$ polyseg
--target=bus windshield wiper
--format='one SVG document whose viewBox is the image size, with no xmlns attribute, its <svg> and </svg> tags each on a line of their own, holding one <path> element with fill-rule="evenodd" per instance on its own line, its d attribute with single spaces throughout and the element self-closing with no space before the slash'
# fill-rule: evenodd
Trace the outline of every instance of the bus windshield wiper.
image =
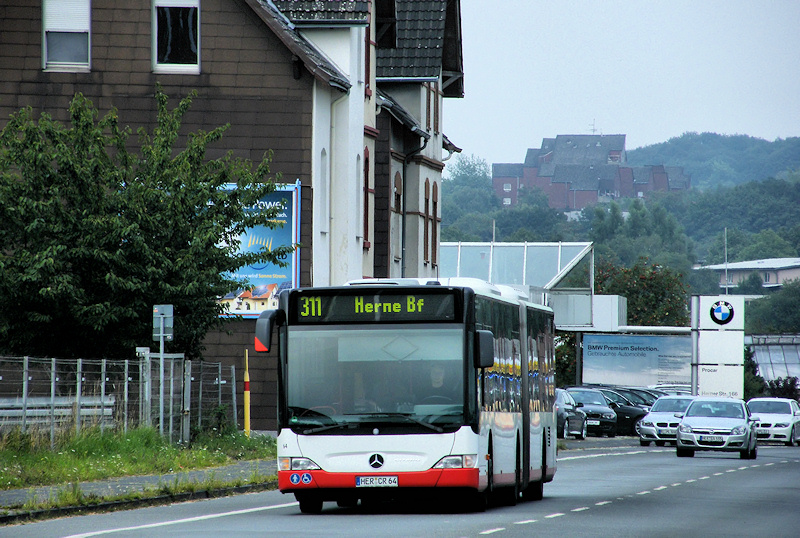
<svg viewBox="0 0 800 538">
<path fill-rule="evenodd" d="M 308 429 L 302 431 L 303 434 L 313 434 L 334 429 L 343 428 L 347 428 L 353 426 L 353 423 L 344 422 L 342 423 L 338 423 L 330 424 Z"/>
<path fill-rule="evenodd" d="M 362 414 L 361 416 L 372 418 L 393 418 L 398 417 L 425 427 L 437 432 L 440 433 L 444 431 L 441 427 L 435 425 L 418 419 L 408 414 L 398 414 L 378 413 Z"/>
</svg>

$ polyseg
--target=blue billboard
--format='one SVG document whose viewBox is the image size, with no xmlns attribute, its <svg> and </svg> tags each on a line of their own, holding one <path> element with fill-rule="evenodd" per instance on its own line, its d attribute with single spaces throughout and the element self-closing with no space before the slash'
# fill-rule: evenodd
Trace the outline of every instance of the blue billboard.
<svg viewBox="0 0 800 538">
<path fill-rule="evenodd" d="M 228 314 L 246 317 L 257 317 L 261 311 L 277 307 L 277 293 L 283 289 L 299 287 L 299 249 L 295 249 L 288 259 L 286 268 L 270 263 L 243 266 L 238 271 L 231 273 L 231 277 L 248 282 L 248 287 L 226 296 L 219 301 L 227 306 Z M 276 190 L 259 201 L 248 211 L 260 211 L 277 207 L 279 211 L 272 221 L 279 225 L 274 228 L 259 226 L 248 229 L 240 237 L 240 253 L 259 252 L 264 248 L 271 250 L 275 247 L 298 244 L 300 235 L 300 181 L 290 185 L 276 185 Z"/>
</svg>

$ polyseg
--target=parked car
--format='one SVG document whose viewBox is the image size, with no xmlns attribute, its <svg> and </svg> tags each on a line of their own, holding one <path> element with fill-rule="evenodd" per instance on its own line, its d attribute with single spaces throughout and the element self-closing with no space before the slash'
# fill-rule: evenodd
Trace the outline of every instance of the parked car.
<svg viewBox="0 0 800 538">
<path fill-rule="evenodd" d="M 615 412 L 617 416 L 617 434 L 622 435 L 637 435 L 636 425 L 647 413 L 649 409 L 642 405 L 636 405 L 627 398 L 617 391 L 606 388 L 600 388 L 598 389 L 608 401 L 610 406 Z"/>
<path fill-rule="evenodd" d="M 751 415 L 747 406 L 743 400 L 718 397 L 696 397 L 690 404 L 684 413 L 678 413 L 681 418 L 676 437 L 676 453 L 678 457 L 693 457 L 696 450 L 721 451 L 738 451 L 741 459 L 757 459 L 757 444 L 756 427 L 759 417 Z"/>
<path fill-rule="evenodd" d="M 691 396 L 667 395 L 657 399 L 647 415 L 640 420 L 638 426 L 638 433 L 641 446 L 649 446 L 653 441 L 658 446 L 663 446 L 667 443 L 675 444 L 677 431 L 680 419 L 676 417 L 676 413 L 684 413 L 693 399 Z"/>
<path fill-rule="evenodd" d="M 760 421 L 756 428 L 758 441 L 767 441 L 782 442 L 789 446 L 800 445 L 800 406 L 794 399 L 761 397 L 750 399 L 747 403 L 750 412 L 759 415 Z"/>
<path fill-rule="evenodd" d="M 558 438 L 565 438 L 570 435 L 574 435 L 578 439 L 585 439 L 588 433 L 587 414 L 582 410 L 583 404 L 577 403 L 569 392 L 563 389 L 555 389 L 556 396 L 555 403 L 557 414 L 557 433 Z"/>
<path fill-rule="evenodd" d="M 582 404 L 582 410 L 587 414 L 587 420 L 588 432 L 602 436 L 604 434 L 610 437 L 615 437 L 617 430 L 617 414 L 609 405 L 608 401 L 599 390 L 586 388 L 579 388 L 573 387 L 567 389 L 570 394 L 578 404 Z"/>
<path fill-rule="evenodd" d="M 687 395 L 691 395 L 691 385 L 687 384 L 659 384 L 657 385 L 652 385 L 648 386 L 648 389 L 652 389 L 667 393 L 668 394 Z"/>
<path fill-rule="evenodd" d="M 623 387 L 624 390 L 636 395 L 644 401 L 646 405 L 652 407 L 653 403 L 660 397 L 666 394 L 660 391 L 655 391 L 651 389 L 646 389 L 638 387 Z M 623 394 L 627 394 L 624 391 Z"/>
</svg>

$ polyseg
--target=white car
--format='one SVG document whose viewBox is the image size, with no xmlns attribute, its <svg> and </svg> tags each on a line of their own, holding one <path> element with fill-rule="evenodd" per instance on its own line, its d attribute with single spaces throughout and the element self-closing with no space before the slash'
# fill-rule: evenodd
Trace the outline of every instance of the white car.
<svg viewBox="0 0 800 538">
<path fill-rule="evenodd" d="M 744 401 L 732 398 L 712 397 L 696 397 L 690 404 L 684 413 L 675 413 L 681 420 L 677 430 L 676 443 L 676 453 L 678 457 L 693 457 L 696 451 L 738 451 L 741 459 L 757 459 L 757 450 L 756 423 L 760 422 L 760 417 L 751 414 Z"/>
<path fill-rule="evenodd" d="M 795 400 L 786 398 L 759 397 L 751 399 L 746 403 L 752 414 L 758 414 L 760 420 L 756 428 L 758 440 L 768 442 L 781 442 L 789 446 L 800 445 L 800 406 Z"/>
<path fill-rule="evenodd" d="M 657 399 L 647 415 L 640 420 L 637 425 L 637 432 L 640 438 L 640 446 L 649 446 L 653 441 L 658 446 L 663 446 L 667 443 L 675 444 L 678 426 L 681 420 L 674 415 L 678 413 L 684 413 L 693 399 L 693 396 L 665 395 Z"/>
</svg>

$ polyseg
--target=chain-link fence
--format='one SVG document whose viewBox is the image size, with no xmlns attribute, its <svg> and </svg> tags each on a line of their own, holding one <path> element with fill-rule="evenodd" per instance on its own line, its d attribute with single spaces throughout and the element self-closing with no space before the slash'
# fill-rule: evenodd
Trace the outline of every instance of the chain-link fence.
<svg viewBox="0 0 800 538">
<path fill-rule="evenodd" d="M 80 430 L 89 426 L 124 430 L 141 425 L 157 427 L 162 435 L 175 442 L 188 442 L 194 429 L 220 428 L 227 424 L 237 425 L 235 369 L 220 364 L 186 360 L 181 355 L 152 353 L 145 347 L 138 351 L 138 360 L 102 360 L 13 357 L 0 356 L 0 431 L 17 427 L 25 431 L 35 428 L 43 432 L 48 431 L 53 445 L 57 433 L 66 429 Z"/>
</svg>

